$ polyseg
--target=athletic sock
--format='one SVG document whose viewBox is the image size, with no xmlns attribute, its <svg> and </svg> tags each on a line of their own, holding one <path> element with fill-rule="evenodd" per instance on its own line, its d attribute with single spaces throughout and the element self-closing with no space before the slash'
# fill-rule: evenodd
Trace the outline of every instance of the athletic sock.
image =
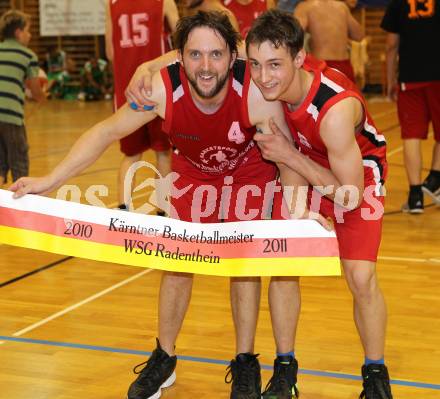
<svg viewBox="0 0 440 399">
<path fill-rule="evenodd" d="M 383 357 L 380 359 L 376 360 L 370 359 L 367 357 L 365 357 L 365 366 L 367 366 L 371 364 L 379 364 L 384 365 L 384 357 Z"/>
<path fill-rule="evenodd" d="M 295 352 L 293 351 L 289 351 L 291 352 L 283 353 L 279 353 L 277 352 L 276 354 L 278 359 L 279 358 L 286 358 L 291 356 L 294 360 L 295 358 Z M 284 363 L 283 360 L 282 363 Z"/>
</svg>

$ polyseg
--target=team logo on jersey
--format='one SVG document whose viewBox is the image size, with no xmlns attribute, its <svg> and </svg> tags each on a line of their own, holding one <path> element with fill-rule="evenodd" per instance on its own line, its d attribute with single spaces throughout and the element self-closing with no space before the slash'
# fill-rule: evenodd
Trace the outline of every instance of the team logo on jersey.
<svg viewBox="0 0 440 399">
<path fill-rule="evenodd" d="M 229 163 L 237 154 L 237 150 L 233 148 L 221 146 L 210 146 L 201 152 L 200 156 L 202 163 L 206 165 L 215 163 L 219 164 L 222 168 L 226 167 Z"/>
<path fill-rule="evenodd" d="M 299 140 L 302 145 L 311 149 L 312 149 L 312 147 L 310 143 L 308 142 L 307 138 L 298 131 L 297 133 L 298 135 Z"/>
</svg>

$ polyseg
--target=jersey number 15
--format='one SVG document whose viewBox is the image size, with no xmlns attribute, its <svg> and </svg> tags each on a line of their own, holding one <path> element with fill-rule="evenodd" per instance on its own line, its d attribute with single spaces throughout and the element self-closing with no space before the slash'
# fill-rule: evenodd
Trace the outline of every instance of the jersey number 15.
<svg viewBox="0 0 440 399">
<path fill-rule="evenodd" d="M 146 46 L 149 41 L 149 29 L 147 25 L 149 18 L 147 13 L 138 13 L 133 15 L 123 14 L 118 18 L 118 23 L 121 29 L 121 35 L 120 46 L 123 48 L 127 48 L 137 46 Z"/>
</svg>

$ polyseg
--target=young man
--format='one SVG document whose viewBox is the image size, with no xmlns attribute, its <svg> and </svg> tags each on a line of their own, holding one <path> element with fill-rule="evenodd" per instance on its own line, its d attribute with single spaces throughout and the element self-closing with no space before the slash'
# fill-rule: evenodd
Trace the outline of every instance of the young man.
<svg viewBox="0 0 440 399">
<path fill-rule="evenodd" d="M 276 178 L 276 166 L 270 162 L 264 161 L 252 138 L 257 130 L 269 134 L 269 119 L 274 118 L 281 128 L 287 130 L 280 102 L 265 101 L 257 87 L 251 83 L 248 69 L 245 62 L 236 58 L 239 35 L 233 28 L 225 14 L 200 12 L 194 16 L 184 18 L 179 22 L 175 38 L 180 63 L 170 65 L 154 75 L 152 100 L 157 104 L 153 111 L 134 112 L 127 104 L 106 120 L 93 127 L 80 138 L 67 156 L 49 175 L 42 178 L 23 178 L 10 188 L 19 196 L 29 193 L 44 193 L 53 190 L 91 164 L 114 141 L 124 137 L 157 117 L 164 119 L 163 126 L 175 148 L 172 158 L 172 170 L 180 175 L 174 186 L 180 194 L 172 197 L 171 204 L 175 211 L 171 216 L 188 221 L 206 222 L 262 219 L 268 215 L 271 202 L 266 190 Z M 193 275 L 165 272 L 161 281 L 159 312 L 159 337 L 157 347 L 147 364 L 129 390 L 128 399 L 159 398 L 161 388 L 171 385 L 175 378 L 175 344 L 190 300 Z M 236 333 L 236 358 L 231 361 L 232 385 L 231 399 L 259 399 L 261 395 L 260 367 L 254 351 L 255 332 L 258 315 L 261 283 L 259 278 L 237 278 L 231 280 L 231 304 Z M 196 188 L 207 185 L 214 187 L 215 197 L 201 202 L 201 208 L 192 199 Z M 270 287 L 273 297 L 279 298 L 286 288 L 283 278 L 273 278 Z M 221 189 L 225 184 L 231 188 L 230 207 L 223 207 Z M 273 218 L 280 218 L 281 197 L 281 193 L 274 198 Z M 278 344 L 282 351 L 290 344 L 292 331 Z M 214 210 L 209 215 L 204 212 L 208 208 Z M 239 199 L 245 193 L 245 198 Z"/>
<path fill-rule="evenodd" d="M 384 364 L 384 352 L 386 321 L 386 307 L 376 274 L 376 262 L 380 241 L 384 199 L 382 190 L 387 170 L 385 138 L 377 131 L 366 108 L 365 102 L 353 83 L 338 71 L 327 67 L 324 62 L 306 58 L 303 48 L 303 31 L 297 20 L 278 11 L 269 11 L 258 18 L 248 34 L 246 43 L 252 79 L 261 91 L 266 100 L 282 100 L 291 135 L 287 137 L 272 123 L 273 135 L 255 135 L 264 158 L 286 166 L 291 171 L 290 182 L 296 181 L 295 186 L 309 185 L 308 206 L 313 210 L 333 219 L 340 249 L 340 254 L 345 276 L 354 300 L 354 318 L 365 353 L 365 361 L 362 371 L 364 389 L 360 397 L 368 399 L 392 399 L 387 368 Z M 280 391 L 279 377 L 274 378 L 263 398 L 285 398 Z M 313 187 L 321 192 L 320 201 L 314 201 Z M 283 365 L 276 359 L 274 368 L 283 369 Z M 285 312 L 281 309 L 274 309 L 275 314 Z M 285 297 L 288 302 L 296 299 Z M 290 327 L 296 330 L 296 323 Z"/>
<path fill-rule="evenodd" d="M 349 48 L 350 43 L 349 39 L 357 41 L 361 41 L 364 37 L 364 33 L 362 28 L 358 21 L 353 17 L 347 5 L 344 1 L 336 0 L 307 0 L 299 3 L 295 9 L 294 14 L 301 24 L 304 30 L 310 34 L 311 51 L 314 57 L 325 60 L 328 66 L 339 70 L 345 74 L 349 79 L 355 82 L 355 78 L 353 68 L 350 61 Z"/>
<path fill-rule="evenodd" d="M 107 5 L 106 36 L 106 48 L 107 56 L 113 65 L 114 74 L 114 86 L 115 90 L 114 101 L 116 110 L 121 108 L 125 103 L 124 91 L 138 65 L 163 53 L 164 46 L 162 38 L 164 16 L 173 32 L 179 17 L 174 0 L 122 0 L 112 1 L 108 0 Z M 142 158 L 142 153 L 151 148 L 155 151 L 157 167 L 162 176 L 166 176 L 170 170 L 169 152 L 170 146 L 167 136 L 162 132 L 160 123 L 154 122 L 144 126 L 119 142 L 123 158 L 120 165 L 118 181 L 118 192 L 119 208 L 128 209 L 124 196 L 124 182 L 126 174 L 130 167 Z M 164 214 L 162 209 L 159 214 Z"/>
<path fill-rule="evenodd" d="M 27 47 L 31 38 L 30 27 L 30 17 L 16 10 L 11 10 L 3 14 L 0 20 L 0 35 L 4 40 L 0 44 L 0 188 L 7 180 L 7 174 L 11 170 L 13 181 L 29 174 L 29 166 L 28 145 L 24 123 L 24 115 L 25 83 L 30 90 L 33 98 L 38 102 L 42 102 L 45 98 L 38 76 L 39 70 L 37 56 Z"/>
<path fill-rule="evenodd" d="M 393 101 L 397 100 L 397 105 L 403 143 L 405 164 L 409 185 L 409 193 L 407 203 L 402 207 L 403 211 L 418 215 L 424 211 L 424 203 L 423 192 L 431 196 L 434 201 L 440 204 L 440 55 L 433 48 L 430 40 L 440 35 L 440 2 L 409 2 L 398 0 L 393 0 L 389 4 L 381 25 L 383 29 L 387 31 L 387 69 L 388 95 Z M 427 139 L 430 121 L 432 123 L 435 140 L 430 173 L 422 183 L 422 167 L 421 140 Z M 424 55 L 421 63 L 413 57 L 416 52 Z M 396 80 L 397 58 L 399 62 L 399 76 Z"/>
</svg>

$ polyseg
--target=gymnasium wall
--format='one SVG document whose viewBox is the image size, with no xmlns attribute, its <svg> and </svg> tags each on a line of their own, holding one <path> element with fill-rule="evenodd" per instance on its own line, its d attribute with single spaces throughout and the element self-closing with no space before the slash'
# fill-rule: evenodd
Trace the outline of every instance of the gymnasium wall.
<svg viewBox="0 0 440 399">
<path fill-rule="evenodd" d="M 96 36 L 70 36 L 48 37 L 41 37 L 39 29 L 39 0 L 0 0 L 0 13 L 11 7 L 19 9 L 31 15 L 32 17 L 32 24 L 31 28 L 32 34 L 31 48 L 35 51 L 41 60 L 43 60 L 48 46 L 55 44 L 59 45 L 72 58 L 76 65 L 75 71 L 72 75 L 77 75 L 78 70 L 92 54 L 98 55 L 100 46 L 102 50 L 102 38 L 100 39 Z M 367 8 L 361 8 L 355 11 L 355 17 L 365 26 L 366 34 L 372 38 L 368 49 L 370 61 L 367 67 L 366 78 L 366 83 L 373 85 L 384 84 L 384 75 L 385 34 L 380 27 L 380 22 L 384 13 L 384 7 L 371 7 Z"/>
</svg>

